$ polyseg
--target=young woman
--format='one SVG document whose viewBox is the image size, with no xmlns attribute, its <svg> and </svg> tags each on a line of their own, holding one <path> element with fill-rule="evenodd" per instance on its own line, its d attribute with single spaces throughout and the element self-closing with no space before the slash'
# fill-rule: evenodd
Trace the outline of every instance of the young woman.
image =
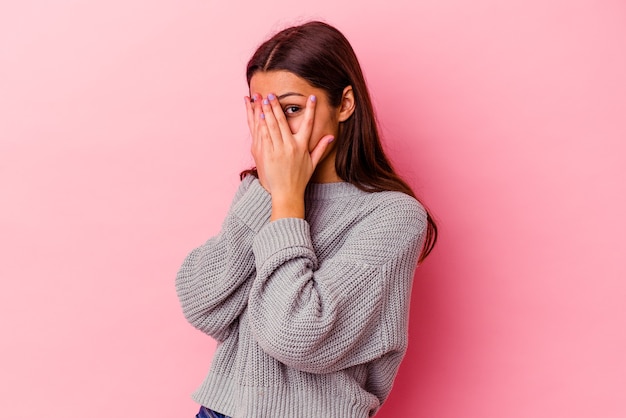
<svg viewBox="0 0 626 418">
<path fill-rule="evenodd" d="M 189 254 L 177 275 L 177 293 L 188 322 L 219 341 L 208 376 L 192 397 L 202 406 L 198 417 L 359 418 L 373 416 L 387 397 L 407 347 L 407 330 L 412 280 L 417 263 L 426 257 L 436 243 L 436 225 L 405 182 L 395 173 L 382 148 L 369 95 L 357 58 L 345 37 L 334 28 L 322 22 L 311 22 L 281 31 L 260 46 L 246 66 L 250 95 L 245 102 L 256 168 L 242 172 L 242 180 L 220 233 Z"/>
</svg>

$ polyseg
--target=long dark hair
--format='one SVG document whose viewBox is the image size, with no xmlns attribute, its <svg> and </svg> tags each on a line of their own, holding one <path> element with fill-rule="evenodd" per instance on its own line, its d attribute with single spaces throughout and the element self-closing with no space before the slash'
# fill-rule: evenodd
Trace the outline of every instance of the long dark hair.
<svg viewBox="0 0 626 418">
<path fill-rule="evenodd" d="M 330 104 L 335 107 L 340 107 L 345 87 L 352 86 L 356 106 L 353 114 L 346 121 L 341 122 L 336 140 L 336 153 L 335 169 L 341 179 L 354 185 L 360 189 L 368 192 L 387 191 L 397 191 L 405 193 L 417 199 L 411 188 L 394 170 L 382 147 L 374 111 L 367 86 L 357 58 L 351 46 L 345 36 L 335 28 L 323 22 L 313 21 L 282 30 L 261 45 L 256 51 L 248 63 L 246 73 L 248 86 L 253 75 L 259 71 L 286 70 L 304 79 L 314 87 L 322 89 L 326 92 Z M 431 252 L 437 239 L 437 226 L 427 209 L 427 227 L 425 243 L 420 258 L 420 263 Z M 257 175 L 255 168 L 241 172 L 241 179 L 249 174 Z"/>
</svg>

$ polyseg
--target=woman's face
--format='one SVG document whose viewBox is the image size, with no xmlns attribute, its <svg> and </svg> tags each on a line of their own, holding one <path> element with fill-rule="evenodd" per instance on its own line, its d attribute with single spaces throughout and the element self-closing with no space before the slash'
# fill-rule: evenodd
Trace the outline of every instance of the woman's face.
<svg viewBox="0 0 626 418">
<path fill-rule="evenodd" d="M 308 98 L 312 95 L 316 96 L 316 108 L 311 137 L 309 143 L 309 151 L 313 150 L 321 138 L 327 135 L 332 135 L 336 138 L 338 134 L 340 109 L 331 106 L 324 90 L 311 86 L 306 80 L 288 71 L 278 70 L 264 72 L 260 71 L 254 74 L 250 81 L 250 98 L 256 94 L 265 99 L 272 92 L 278 99 L 292 133 L 297 133 L 304 118 L 304 111 Z M 331 143 L 320 160 L 316 174 L 331 169 L 334 173 L 334 160 L 335 150 L 334 143 Z"/>
</svg>

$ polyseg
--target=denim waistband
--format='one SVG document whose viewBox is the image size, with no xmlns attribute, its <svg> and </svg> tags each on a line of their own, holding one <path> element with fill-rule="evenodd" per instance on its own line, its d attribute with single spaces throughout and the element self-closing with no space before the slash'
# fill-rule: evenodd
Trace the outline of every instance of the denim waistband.
<svg viewBox="0 0 626 418">
<path fill-rule="evenodd" d="M 202 405 L 199 412 L 196 416 L 196 418 L 231 418 L 222 414 L 207 408 L 203 406 Z"/>
</svg>

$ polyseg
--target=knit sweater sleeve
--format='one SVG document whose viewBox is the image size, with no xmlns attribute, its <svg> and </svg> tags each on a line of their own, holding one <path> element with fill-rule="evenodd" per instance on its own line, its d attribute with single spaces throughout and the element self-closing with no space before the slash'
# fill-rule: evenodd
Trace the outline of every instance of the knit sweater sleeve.
<svg viewBox="0 0 626 418">
<path fill-rule="evenodd" d="M 176 290 L 184 315 L 193 326 L 222 342 L 228 336 L 231 326 L 247 305 L 249 293 L 255 271 L 254 256 L 252 252 L 252 244 L 254 236 L 269 220 L 271 209 L 270 196 L 254 177 L 248 176 L 242 182 L 234 198 L 221 230 L 218 235 L 210 239 L 203 245 L 193 250 L 185 259 L 176 277 Z"/>
<path fill-rule="evenodd" d="M 253 336 L 265 352 L 288 366 L 311 373 L 328 373 L 371 361 L 388 354 L 404 354 L 407 345 L 408 313 L 412 281 L 423 239 L 426 223 L 426 213 L 418 202 L 405 196 L 385 202 L 370 215 L 353 228 L 341 249 L 334 255 L 319 263 L 312 243 L 309 224 L 305 220 L 293 218 L 280 219 L 264 226 L 255 237 L 253 247 L 258 272 L 249 295 L 248 308 Z"/>
</svg>

